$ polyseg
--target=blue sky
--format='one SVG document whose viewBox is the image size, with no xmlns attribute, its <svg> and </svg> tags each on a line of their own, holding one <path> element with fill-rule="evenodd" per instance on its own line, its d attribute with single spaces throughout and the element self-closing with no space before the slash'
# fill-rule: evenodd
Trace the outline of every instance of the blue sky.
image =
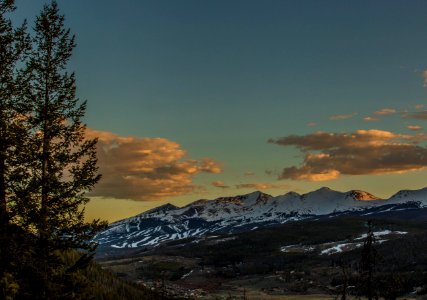
<svg viewBox="0 0 427 300">
<path fill-rule="evenodd" d="M 407 166 L 389 173 L 371 169 L 360 175 L 344 174 L 332 180 L 314 181 L 288 178 L 277 180 L 283 169 L 292 166 L 300 167 L 306 153 L 294 144 L 283 147 L 266 141 L 292 135 L 305 136 L 321 131 L 331 133 L 349 133 L 371 129 L 409 135 L 423 134 L 423 128 L 408 130 L 407 125 L 424 127 L 425 120 L 401 117 L 407 112 L 424 111 L 427 98 L 423 75 L 427 67 L 427 17 L 427 1 L 173 1 L 157 1 L 63 0 L 58 2 L 62 13 L 66 16 L 67 24 L 76 35 L 78 45 L 69 68 L 76 71 L 79 97 L 89 101 L 86 121 L 91 129 L 115 134 L 114 138 L 130 136 L 142 140 L 147 137 L 160 138 L 176 143 L 186 154 L 173 163 L 191 160 L 199 161 L 206 157 L 217 163 L 221 170 L 206 169 L 199 164 L 196 171 L 186 171 L 185 183 L 190 187 L 177 194 L 167 193 L 145 194 L 145 186 L 133 201 L 99 192 L 93 203 L 107 208 L 111 205 L 132 206 L 132 211 L 159 204 L 164 201 L 183 204 L 193 200 L 252 191 L 244 184 L 263 184 L 267 193 L 280 194 L 292 189 L 306 192 L 324 185 L 342 190 L 364 189 L 383 197 L 389 196 L 400 188 L 420 188 L 426 185 L 422 162 L 413 170 Z M 26 18 L 31 21 L 46 1 L 17 0 L 16 22 Z M 391 109 L 388 114 L 374 113 L 386 108 Z M 366 117 L 380 120 L 372 122 L 366 121 Z M 109 216 L 111 220 L 123 215 Z"/>
</svg>

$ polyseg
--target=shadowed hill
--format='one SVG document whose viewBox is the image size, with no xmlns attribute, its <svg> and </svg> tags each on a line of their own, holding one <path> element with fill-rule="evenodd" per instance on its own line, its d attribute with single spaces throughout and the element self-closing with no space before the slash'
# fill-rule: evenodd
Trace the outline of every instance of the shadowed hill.
<svg viewBox="0 0 427 300">
<path fill-rule="evenodd" d="M 86 287 L 85 295 L 87 299 L 100 300 L 136 300 L 145 299 L 143 300 L 172 299 L 166 295 L 162 295 L 160 291 L 152 290 L 140 284 L 125 281 L 119 278 L 114 274 L 109 271 L 104 269 L 96 263 L 90 262 L 87 268 L 77 272 L 74 276 L 79 277 L 72 280 L 75 282 L 77 281 L 85 283 Z M 63 259 L 70 265 L 77 259 L 78 255 L 76 252 L 69 252 L 63 255 Z"/>
</svg>

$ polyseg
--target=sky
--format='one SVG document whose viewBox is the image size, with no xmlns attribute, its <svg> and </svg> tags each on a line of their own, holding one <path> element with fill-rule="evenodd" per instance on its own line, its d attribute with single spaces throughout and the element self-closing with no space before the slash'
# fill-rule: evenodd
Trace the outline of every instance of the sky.
<svg viewBox="0 0 427 300">
<path fill-rule="evenodd" d="M 78 43 L 68 69 L 76 72 L 78 97 L 89 101 L 85 120 L 88 125 L 88 137 L 99 137 L 98 152 L 100 171 L 103 177 L 93 192 L 86 210 L 88 218 L 100 218 L 112 221 L 131 216 L 167 202 L 181 206 L 199 199 L 248 193 L 258 189 L 273 196 L 292 191 L 303 193 L 325 186 L 342 191 L 361 189 L 381 197 L 388 197 L 402 189 L 418 189 L 427 186 L 427 151 L 426 147 L 427 109 L 427 2 L 382 0 L 280 1 L 214 1 L 58 0 L 59 6 Z M 18 24 L 26 18 L 31 25 L 46 0 L 16 0 L 17 9 L 12 19 Z"/>
</svg>

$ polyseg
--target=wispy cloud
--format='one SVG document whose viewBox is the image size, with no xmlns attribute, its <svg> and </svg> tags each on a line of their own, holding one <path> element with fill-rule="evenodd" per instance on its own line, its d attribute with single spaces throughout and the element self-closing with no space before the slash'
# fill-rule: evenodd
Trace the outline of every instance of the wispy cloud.
<svg viewBox="0 0 427 300">
<path fill-rule="evenodd" d="M 427 70 L 423 71 L 423 86 L 426 87 L 427 87 Z"/>
<path fill-rule="evenodd" d="M 232 186 L 227 184 L 222 181 L 213 181 L 215 182 L 211 182 L 212 186 L 223 189 L 227 189 L 233 187 L 237 189 L 242 189 L 263 190 L 274 189 L 283 188 L 289 188 L 289 185 L 283 184 L 276 184 L 260 182 L 250 183 L 243 183 L 237 184 Z"/>
<path fill-rule="evenodd" d="M 337 121 L 335 120 L 344 120 L 352 118 L 357 115 L 356 111 L 355 113 L 349 114 L 340 114 L 331 116 L 330 115 L 329 120 Z"/>
<path fill-rule="evenodd" d="M 342 175 L 360 175 L 402 173 L 422 169 L 427 166 L 427 148 L 421 145 L 427 138 L 424 134 L 406 135 L 385 131 L 371 129 L 373 130 L 358 130 L 352 133 L 335 133 L 319 132 L 302 136 L 292 135 L 277 139 L 272 139 L 268 142 L 283 146 L 293 146 L 298 148 L 305 157 L 301 166 L 293 166 L 284 168 L 278 178 L 283 179 L 318 181 L 335 179 Z"/>
<path fill-rule="evenodd" d="M 383 108 L 379 110 L 374 112 L 372 116 L 367 116 L 362 119 L 366 122 L 373 122 L 380 121 L 380 116 L 382 117 L 392 115 L 398 112 L 397 111 L 397 110 L 393 108 Z"/>
<path fill-rule="evenodd" d="M 415 109 L 419 110 L 423 108 L 424 108 L 424 104 L 416 104 L 415 107 Z"/>
<path fill-rule="evenodd" d="M 366 117 L 365 117 L 362 119 L 366 122 L 374 122 L 379 121 L 379 119 L 374 117 L 368 116 Z"/>
<path fill-rule="evenodd" d="M 222 171 L 219 163 L 209 157 L 197 160 L 189 158 L 186 151 L 177 143 L 163 138 L 152 138 L 122 137 L 110 132 L 88 130 L 88 137 L 98 137 L 98 164 L 103 177 L 91 194 L 97 196 L 138 200 L 154 200 L 183 195 L 197 190 L 201 188 L 193 183 L 194 176 L 201 173 L 218 173 Z"/>
<path fill-rule="evenodd" d="M 249 189 L 264 190 L 271 189 L 286 188 L 290 187 L 288 185 L 280 184 L 262 183 L 242 183 L 244 184 L 239 184 L 235 186 L 238 189 Z"/>
<path fill-rule="evenodd" d="M 409 125 L 406 127 L 410 130 L 414 131 L 418 131 L 423 129 L 421 126 L 417 125 Z"/>
<path fill-rule="evenodd" d="M 248 171 L 244 173 L 244 176 L 254 176 L 255 174 L 256 173 L 252 171 Z"/>
<path fill-rule="evenodd" d="M 230 186 L 225 184 L 224 182 L 220 181 L 215 181 L 211 183 L 214 187 L 225 189 L 230 188 Z"/>
<path fill-rule="evenodd" d="M 314 127 L 318 125 L 316 122 L 308 122 L 306 125 L 309 127 Z"/>
<path fill-rule="evenodd" d="M 402 118 L 409 119 L 426 120 L 427 120 L 427 110 L 422 110 L 424 111 L 408 112 L 404 112 L 401 114 Z"/>
<path fill-rule="evenodd" d="M 396 113 L 396 109 L 390 108 L 384 108 L 379 110 L 373 113 L 376 115 L 379 116 L 384 116 L 391 115 Z"/>
</svg>

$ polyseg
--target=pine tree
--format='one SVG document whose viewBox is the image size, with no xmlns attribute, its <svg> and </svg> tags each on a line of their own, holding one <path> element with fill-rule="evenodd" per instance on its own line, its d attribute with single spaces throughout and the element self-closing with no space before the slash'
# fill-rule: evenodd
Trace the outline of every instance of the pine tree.
<svg viewBox="0 0 427 300">
<path fill-rule="evenodd" d="M 368 300 L 371 300 L 375 297 L 377 300 L 378 296 L 375 289 L 375 270 L 377 263 L 377 252 L 374 246 L 375 242 L 375 236 L 373 231 L 372 222 L 368 220 L 368 231 L 364 243 L 362 250 L 361 265 L 362 284 L 361 288 L 362 294 L 368 298 Z"/>
<path fill-rule="evenodd" d="M 84 219 L 84 206 L 89 200 L 84 194 L 91 190 L 101 177 L 97 172 L 96 139 L 85 139 L 86 126 L 82 121 L 86 108 L 86 102 L 79 100 L 76 96 L 75 74 L 67 72 L 67 65 L 75 45 L 75 39 L 64 25 L 64 16 L 59 14 L 57 3 L 55 1 L 45 6 L 35 21 L 33 47 L 27 67 L 29 85 L 25 92 L 25 101 L 31 105 L 31 112 L 27 116 L 26 121 L 30 129 L 28 141 L 25 145 L 26 149 L 19 157 L 20 163 L 26 166 L 27 178 L 16 188 L 17 200 L 18 222 L 33 233 L 36 240 L 33 271 L 35 272 L 31 299 L 66 299 L 67 295 L 61 294 L 69 274 L 75 270 L 81 260 L 76 261 L 76 266 L 68 268 L 61 262 L 60 252 L 73 249 L 93 251 L 95 246 L 88 241 L 106 224 L 98 220 L 87 224 Z"/>
<path fill-rule="evenodd" d="M 26 129 L 23 125 L 22 117 L 25 113 L 25 106 L 19 94 L 25 83 L 22 79 L 22 73 L 17 65 L 22 64 L 30 47 L 30 42 L 26 30 L 25 22 L 21 27 L 15 28 L 8 16 L 15 8 L 13 0 L 0 0 L 0 298 L 12 297 L 17 293 L 19 286 L 16 280 L 17 273 L 16 266 L 24 257 L 20 243 L 26 234 L 10 221 L 13 216 L 12 212 L 14 189 L 14 182 L 18 180 L 21 168 L 16 165 L 15 157 L 20 148 L 20 143 L 26 134 Z"/>
<path fill-rule="evenodd" d="M 13 26 L 11 20 L 7 18 L 7 15 L 15 10 L 14 0 L 0 0 L 0 104 L 0 223 L 3 225 L 9 222 L 8 194 L 11 194 L 12 161 L 16 152 L 17 147 L 20 142 L 19 138 L 26 133 L 22 127 L 21 116 L 25 114 L 25 106 L 19 94 L 23 88 L 21 75 L 17 65 L 23 61 L 30 47 L 29 37 L 26 33 L 26 23 L 16 29 Z"/>
</svg>

